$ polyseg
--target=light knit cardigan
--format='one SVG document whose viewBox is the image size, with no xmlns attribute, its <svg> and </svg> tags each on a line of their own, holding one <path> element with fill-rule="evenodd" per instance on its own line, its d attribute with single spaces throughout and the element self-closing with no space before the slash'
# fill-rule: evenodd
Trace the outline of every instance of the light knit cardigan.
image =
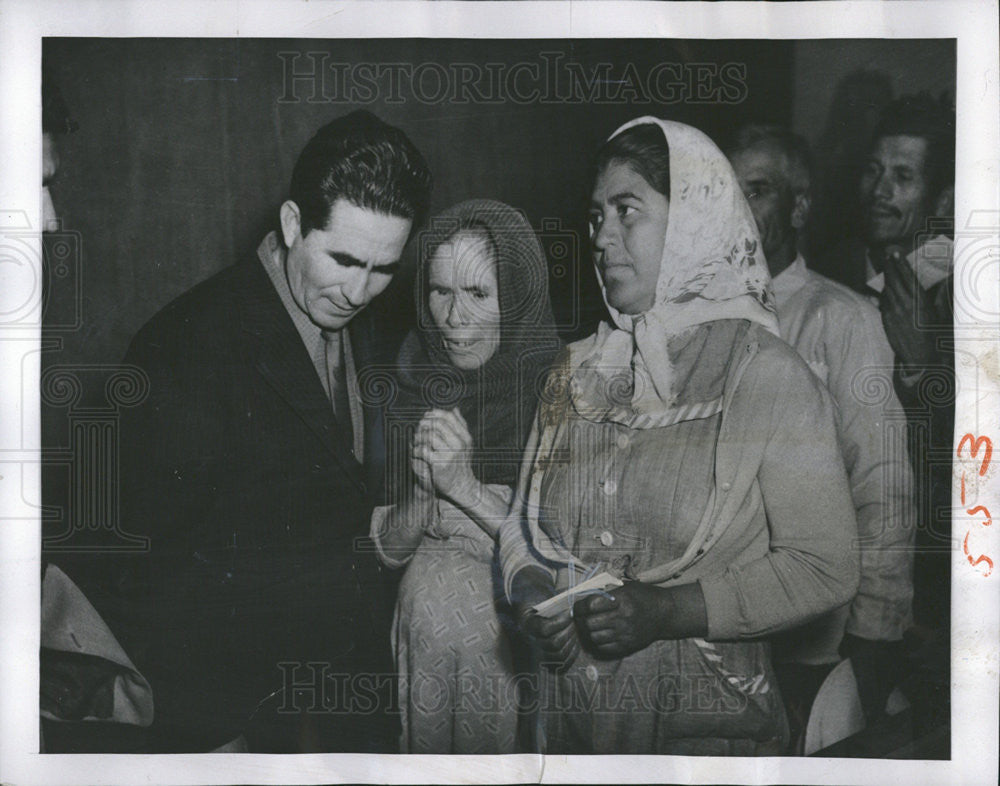
<svg viewBox="0 0 1000 786">
<path fill-rule="evenodd" d="M 715 479 L 704 514 L 683 556 L 639 573 L 638 580 L 666 587 L 699 581 L 706 603 L 709 639 L 751 638 L 797 626 L 851 600 L 858 588 L 859 566 L 855 512 L 835 431 L 833 403 L 830 396 L 790 346 L 753 324 L 737 347 L 724 388 L 721 426 L 716 447 Z M 532 564 L 556 576 L 553 566 L 567 566 L 571 555 L 551 541 L 537 525 L 542 475 L 547 462 L 560 460 L 553 452 L 572 406 L 564 401 L 540 405 L 526 448 L 511 512 L 499 532 L 501 570 L 508 599 L 512 597 L 512 581 L 517 572 Z M 770 541 L 766 553 L 759 554 L 733 553 L 716 545 L 731 526 L 766 527 Z M 552 373 L 554 389 L 571 374 L 567 351 Z M 747 500 L 759 486 L 759 505 Z"/>
</svg>

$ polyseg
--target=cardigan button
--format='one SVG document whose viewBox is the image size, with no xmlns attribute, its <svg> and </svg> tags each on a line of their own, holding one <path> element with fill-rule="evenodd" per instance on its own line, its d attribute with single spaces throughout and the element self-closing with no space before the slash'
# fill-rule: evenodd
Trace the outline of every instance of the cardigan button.
<svg viewBox="0 0 1000 786">
<path fill-rule="evenodd" d="M 614 538 L 613 534 L 609 531 L 605 530 L 600 534 L 599 539 L 602 545 L 606 547 L 612 546 L 614 542 Z"/>
<path fill-rule="evenodd" d="M 585 672 L 586 676 L 590 681 L 595 682 L 598 680 L 599 674 L 598 670 L 595 665 L 591 664 L 586 667 Z"/>
<path fill-rule="evenodd" d="M 608 479 L 610 480 L 605 480 L 602 484 L 602 489 L 604 494 L 608 496 L 613 496 L 617 491 L 617 484 L 614 480 Z"/>
<path fill-rule="evenodd" d="M 620 433 L 616 439 L 616 443 L 618 448 L 624 450 L 629 446 L 630 442 L 629 436 L 624 433 Z"/>
<path fill-rule="evenodd" d="M 726 481 L 721 484 L 721 489 L 724 491 L 728 491 L 731 489 L 732 485 L 730 482 Z"/>
</svg>

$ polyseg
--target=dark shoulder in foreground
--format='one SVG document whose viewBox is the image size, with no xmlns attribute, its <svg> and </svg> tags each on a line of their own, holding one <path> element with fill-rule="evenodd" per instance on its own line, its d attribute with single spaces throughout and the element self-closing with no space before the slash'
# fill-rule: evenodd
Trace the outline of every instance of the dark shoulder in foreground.
<svg viewBox="0 0 1000 786">
<path fill-rule="evenodd" d="M 126 360 L 146 350 L 163 351 L 173 347 L 189 352 L 195 351 L 213 338 L 238 330 L 238 303 L 250 292 L 260 295 L 268 291 L 261 286 L 272 288 L 265 272 L 259 264 L 255 266 L 252 260 L 244 260 L 222 270 L 183 293 L 165 306 L 146 322 L 133 338 L 126 356 Z"/>
</svg>

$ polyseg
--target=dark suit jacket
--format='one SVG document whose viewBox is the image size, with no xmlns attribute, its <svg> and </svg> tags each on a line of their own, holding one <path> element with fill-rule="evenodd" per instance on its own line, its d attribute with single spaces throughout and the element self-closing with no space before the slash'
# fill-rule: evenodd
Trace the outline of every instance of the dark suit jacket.
<svg viewBox="0 0 1000 786">
<path fill-rule="evenodd" d="M 940 358 L 935 365 L 927 369 L 915 386 L 906 385 L 899 374 L 895 375 L 895 387 L 909 421 L 909 446 L 914 467 L 916 492 L 920 519 L 915 542 L 914 583 L 914 616 L 917 623 L 944 631 L 950 627 L 950 585 L 952 545 L 951 511 L 955 441 L 954 434 L 956 385 L 953 328 L 954 322 L 953 299 L 954 278 L 952 274 L 926 292 L 933 309 L 934 323 L 927 328 L 936 332 Z"/>
<path fill-rule="evenodd" d="M 388 637 L 391 612 L 385 580 L 366 539 L 383 458 L 376 411 L 366 407 L 367 467 L 358 464 L 340 430 L 307 350 L 259 261 L 253 256 L 193 288 L 158 313 L 137 333 L 124 360 L 149 376 L 149 398 L 122 413 L 120 453 L 122 522 L 126 531 L 151 538 L 147 555 L 111 558 L 110 579 L 99 601 L 130 655 L 154 688 L 154 748 L 173 750 L 208 750 L 244 733 L 262 750 L 392 750 L 394 717 L 386 697 L 393 676 Z M 349 327 L 358 368 L 384 359 L 365 311 Z M 281 688 L 291 682 L 303 684 L 296 697 Z"/>
</svg>

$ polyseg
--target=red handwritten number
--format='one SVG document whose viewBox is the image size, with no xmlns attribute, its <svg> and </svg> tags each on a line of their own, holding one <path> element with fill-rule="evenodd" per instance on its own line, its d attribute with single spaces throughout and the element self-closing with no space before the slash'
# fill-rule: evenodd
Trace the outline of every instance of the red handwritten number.
<svg viewBox="0 0 1000 786">
<path fill-rule="evenodd" d="M 981 512 L 985 515 L 986 519 L 983 523 L 985 527 L 992 525 L 992 519 L 988 509 L 985 506 L 979 505 L 967 510 L 968 515 L 974 515 Z"/>
<path fill-rule="evenodd" d="M 988 567 L 983 576 L 986 577 L 990 575 L 994 566 L 992 561 L 987 555 L 980 555 L 974 560 L 968 549 L 968 539 L 971 532 L 968 531 L 963 542 L 963 550 L 970 564 L 974 567 L 983 562 L 987 563 Z"/>
<path fill-rule="evenodd" d="M 968 441 L 970 444 L 970 458 L 977 458 L 980 447 L 985 444 L 985 455 L 979 470 L 979 475 L 984 476 L 991 460 L 992 452 L 992 444 L 990 439 L 984 435 L 976 438 L 970 433 L 966 433 L 962 438 L 959 443 L 957 450 L 957 454 L 960 458 L 963 445 Z"/>
<path fill-rule="evenodd" d="M 985 452 L 979 470 L 979 476 L 985 475 L 990 463 L 992 455 L 992 441 L 986 436 L 974 437 L 972 433 L 967 433 L 960 440 L 957 450 L 957 456 L 961 458 L 962 447 L 969 442 L 969 456 L 974 459 L 978 457 L 980 448 L 985 447 Z M 992 572 L 994 563 L 988 556 L 981 554 L 975 558 L 969 553 L 968 540 L 971 533 L 971 527 L 963 541 L 963 551 L 971 565 L 975 567 L 985 562 L 987 566 L 984 577 L 989 576 Z M 992 517 L 986 506 L 978 505 L 967 510 L 968 515 L 984 514 L 985 518 L 982 524 L 986 526 L 992 526 Z M 961 480 L 961 502 L 964 508 L 965 502 L 965 476 L 964 471 Z"/>
</svg>

